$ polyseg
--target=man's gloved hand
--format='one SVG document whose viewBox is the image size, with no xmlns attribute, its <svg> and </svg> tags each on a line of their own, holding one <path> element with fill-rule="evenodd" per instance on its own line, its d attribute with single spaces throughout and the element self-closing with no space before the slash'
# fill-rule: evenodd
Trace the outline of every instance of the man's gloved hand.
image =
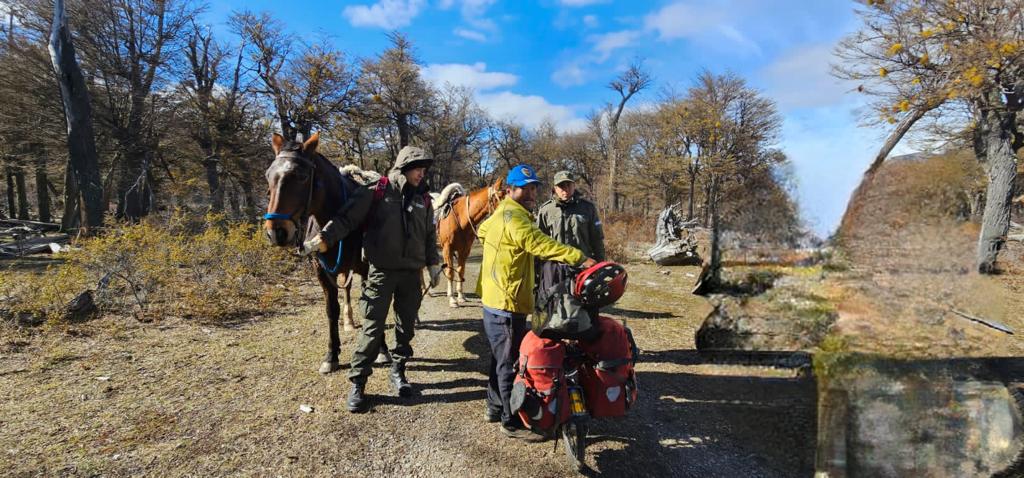
<svg viewBox="0 0 1024 478">
<path fill-rule="evenodd" d="M 442 269 L 441 265 L 436 264 L 428 267 L 430 281 L 429 284 L 429 288 L 433 288 L 437 286 L 440 280 Z"/>
<path fill-rule="evenodd" d="M 310 255 L 317 252 L 322 253 L 326 253 L 329 248 L 328 244 L 324 242 L 320 234 L 317 235 L 303 243 L 301 250 L 301 255 Z"/>
<path fill-rule="evenodd" d="M 592 266 L 597 264 L 596 260 L 588 257 L 580 265 L 581 268 L 586 269 Z"/>
</svg>

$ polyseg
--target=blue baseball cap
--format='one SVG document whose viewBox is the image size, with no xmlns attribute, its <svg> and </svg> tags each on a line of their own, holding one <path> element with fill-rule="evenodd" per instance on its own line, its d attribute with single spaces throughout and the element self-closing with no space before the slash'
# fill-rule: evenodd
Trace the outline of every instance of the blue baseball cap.
<svg viewBox="0 0 1024 478">
<path fill-rule="evenodd" d="M 520 164 L 511 168 L 508 173 L 506 178 L 506 182 L 509 186 L 522 187 L 532 183 L 541 183 L 534 170 L 530 165 Z"/>
</svg>

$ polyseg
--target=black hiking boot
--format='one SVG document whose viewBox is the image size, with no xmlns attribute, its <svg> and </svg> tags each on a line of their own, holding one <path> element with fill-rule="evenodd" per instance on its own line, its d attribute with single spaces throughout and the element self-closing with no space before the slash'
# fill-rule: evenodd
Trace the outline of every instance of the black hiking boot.
<svg viewBox="0 0 1024 478">
<path fill-rule="evenodd" d="M 389 377 L 392 386 L 399 397 L 408 397 L 412 395 L 412 387 L 405 376 L 405 363 L 401 361 L 395 361 L 392 365 Z"/>
<path fill-rule="evenodd" d="M 364 394 L 365 382 L 359 382 L 353 381 L 348 395 L 347 406 L 348 410 L 352 413 L 362 413 L 366 412 L 368 408 L 368 404 Z"/>
</svg>

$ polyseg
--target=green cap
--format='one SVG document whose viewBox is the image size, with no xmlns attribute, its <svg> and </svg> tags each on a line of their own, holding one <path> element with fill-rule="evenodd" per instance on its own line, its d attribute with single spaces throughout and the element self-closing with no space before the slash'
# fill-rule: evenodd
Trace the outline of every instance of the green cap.
<svg viewBox="0 0 1024 478">
<path fill-rule="evenodd" d="M 556 185 L 560 184 L 564 182 L 571 182 L 575 183 L 575 179 L 572 174 L 572 173 L 566 170 L 562 170 L 555 174 L 553 182 Z"/>
</svg>

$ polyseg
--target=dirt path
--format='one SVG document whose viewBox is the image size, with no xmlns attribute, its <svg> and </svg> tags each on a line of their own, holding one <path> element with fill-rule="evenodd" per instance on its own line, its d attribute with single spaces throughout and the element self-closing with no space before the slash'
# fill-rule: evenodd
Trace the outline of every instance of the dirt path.
<svg viewBox="0 0 1024 478">
<path fill-rule="evenodd" d="M 348 387 L 343 371 L 324 377 L 315 372 L 325 348 L 324 326 L 318 292 L 308 277 L 289 311 L 230 325 L 206 325 L 177 321 L 145 326 L 110 317 L 67 329 L 27 335 L 5 331 L 0 352 L 0 468 L 16 476 L 95 475 L 402 476 L 573 476 L 561 447 L 552 443 L 528 444 L 503 437 L 496 425 L 483 422 L 487 345 L 481 334 L 479 301 L 473 298 L 467 307 L 451 310 L 442 296 L 427 298 L 414 345 L 417 354 L 408 371 L 418 393 L 406 401 L 390 396 L 383 368 L 378 368 L 367 385 L 374 404 L 370 413 L 355 416 L 345 411 L 343 399 Z M 772 369 L 705 364 L 693 350 L 693 334 L 708 306 L 686 293 L 693 269 L 673 268 L 668 276 L 647 265 L 630 265 L 630 291 L 610 314 L 628 320 L 643 351 L 639 372 L 642 404 L 625 419 L 594 421 L 588 459 L 593 475 L 618 476 L 745 477 L 808 476 L 813 473 L 815 406 L 813 381 Z M 342 356 L 350 357 L 355 337 L 343 335 Z M 313 413 L 300 412 L 300 405 L 311 405 Z M 469 267 L 475 281 L 476 260 Z"/>
</svg>

